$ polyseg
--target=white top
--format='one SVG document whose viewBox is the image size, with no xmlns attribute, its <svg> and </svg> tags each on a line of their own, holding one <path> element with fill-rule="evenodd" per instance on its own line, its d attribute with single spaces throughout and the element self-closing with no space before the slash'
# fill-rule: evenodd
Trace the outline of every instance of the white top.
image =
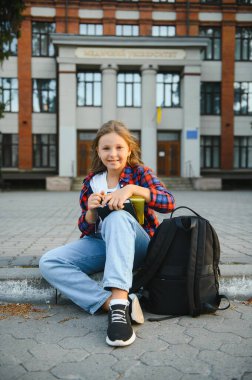
<svg viewBox="0 0 252 380">
<path fill-rule="evenodd" d="M 105 193 L 105 194 L 110 193 L 118 189 L 120 189 L 119 183 L 113 188 L 108 188 L 107 181 L 107 171 L 104 171 L 104 172 L 97 174 L 91 179 L 90 184 L 91 187 L 94 193 L 99 193 L 102 191 L 106 192 Z"/>
<path fill-rule="evenodd" d="M 108 188 L 107 181 L 107 171 L 104 171 L 104 172 L 96 174 L 91 180 L 90 183 L 90 185 L 94 193 L 99 193 L 102 191 L 106 192 L 104 193 L 106 194 L 110 193 L 118 189 L 120 189 L 120 187 L 119 183 L 113 188 Z M 100 220 L 97 233 L 101 231 L 102 220 Z"/>
</svg>

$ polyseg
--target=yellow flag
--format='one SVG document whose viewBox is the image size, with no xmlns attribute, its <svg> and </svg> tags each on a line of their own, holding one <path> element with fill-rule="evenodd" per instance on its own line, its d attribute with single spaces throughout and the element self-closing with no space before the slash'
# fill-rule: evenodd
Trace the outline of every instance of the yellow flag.
<svg viewBox="0 0 252 380">
<path fill-rule="evenodd" d="M 156 120 L 157 124 L 160 124 L 162 120 L 162 106 L 158 106 L 160 107 L 157 107 L 156 116 Z"/>
</svg>

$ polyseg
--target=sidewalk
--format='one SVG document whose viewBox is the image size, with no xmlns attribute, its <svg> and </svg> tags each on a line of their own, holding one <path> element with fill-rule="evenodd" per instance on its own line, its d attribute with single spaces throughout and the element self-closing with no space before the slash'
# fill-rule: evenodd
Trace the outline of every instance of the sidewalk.
<svg viewBox="0 0 252 380">
<path fill-rule="evenodd" d="M 42 278 L 37 268 L 39 259 L 43 253 L 55 247 L 62 245 L 79 238 L 80 234 L 77 225 L 77 221 L 80 214 L 80 208 L 78 202 L 79 192 L 58 193 L 44 191 L 39 192 L 0 192 L 0 300 L 18 302 L 22 296 L 23 301 L 31 301 L 42 302 L 46 299 L 51 301 L 55 299 L 55 290 L 50 288 Z M 252 192 L 174 192 L 177 206 L 185 205 L 189 206 L 211 222 L 216 230 L 220 240 L 221 248 L 221 289 L 232 298 L 241 299 L 249 298 L 252 294 Z M 170 215 L 159 214 L 160 221 Z"/>
<path fill-rule="evenodd" d="M 0 314 L 0 378 L 4 380 L 48 380 L 52 379 L 91 380 L 105 379 L 162 380 L 170 379 L 197 380 L 208 379 L 247 380 L 252 379 L 252 305 L 242 301 L 252 296 L 252 192 L 174 192 L 177 206 L 187 205 L 209 220 L 215 228 L 219 237 L 221 246 L 221 269 L 223 276 L 220 289 L 232 298 L 232 304 L 230 310 L 217 312 L 216 315 L 206 315 L 195 319 L 185 316 L 161 322 L 150 322 L 146 321 L 144 325 L 135 327 L 137 339 L 133 345 L 123 349 L 108 347 L 105 342 L 107 323 L 107 315 L 90 316 L 74 305 L 62 299 L 55 305 L 55 290 L 51 288 L 42 280 L 37 268 L 38 261 L 42 253 L 49 249 L 79 238 L 77 220 L 80 213 L 78 202 L 79 192 L 60 193 L 40 192 L 2 192 L 0 198 L 0 300 L 11 302 L 31 302 L 38 305 L 26 313 Z M 161 221 L 164 216 L 159 215 Z"/>
</svg>

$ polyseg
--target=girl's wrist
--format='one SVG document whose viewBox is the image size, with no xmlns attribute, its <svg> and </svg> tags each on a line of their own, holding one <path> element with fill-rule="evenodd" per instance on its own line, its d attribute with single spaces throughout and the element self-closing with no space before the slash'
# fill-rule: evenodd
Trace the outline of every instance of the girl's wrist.
<svg viewBox="0 0 252 380">
<path fill-rule="evenodd" d="M 97 210 L 95 209 L 89 209 L 86 214 L 86 221 L 91 224 L 95 223 L 97 219 L 98 215 Z"/>
</svg>

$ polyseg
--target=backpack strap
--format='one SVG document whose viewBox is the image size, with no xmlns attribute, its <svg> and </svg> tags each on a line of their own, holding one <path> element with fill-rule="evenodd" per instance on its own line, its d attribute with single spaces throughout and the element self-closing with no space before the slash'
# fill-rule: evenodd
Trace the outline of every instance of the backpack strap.
<svg viewBox="0 0 252 380">
<path fill-rule="evenodd" d="M 227 301 L 227 305 L 222 307 L 218 306 L 219 307 L 216 307 L 208 303 L 204 303 L 203 305 L 204 309 L 209 311 L 211 312 L 215 312 L 219 310 L 224 310 L 228 309 L 231 305 L 230 306 L 230 301 L 228 297 L 224 295 L 219 295 L 218 298 L 219 306 L 220 304 L 222 299 L 225 299 Z"/>
<path fill-rule="evenodd" d="M 153 259 L 150 266 L 146 267 L 145 264 L 133 278 L 133 283 L 131 288 L 130 293 L 138 291 L 142 287 L 143 287 L 150 281 L 157 271 L 162 263 L 173 240 L 175 236 L 177 227 L 174 219 L 170 220 L 165 218 L 159 227 L 160 231 L 158 233 L 157 237 L 154 242 L 155 243 L 151 245 L 152 241 L 150 242 L 147 255 L 148 255 L 150 246 L 151 248 L 151 255 Z M 170 224 L 169 229 L 169 234 L 167 234 L 166 227 L 167 222 Z M 161 234 L 165 235 L 163 239 L 159 238 L 159 234 L 161 237 Z"/>
<path fill-rule="evenodd" d="M 220 245 L 218 237 L 214 228 L 210 225 L 212 233 L 213 238 L 214 252 L 214 260 L 213 265 L 215 277 L 217 280 L 220 274 L 219 265 L 218 267 L 220 256 Z M 216 286 L 217 292 L 219 289 L 219 285 L 217 281 L 216 282 Z"/>
<path fill-rule="evenodd" d="M 187 287 L 188 303 L 189 311 L 190 315 L 194 316 L 198 315 L 196 309 L 194 293 L 195 281 L 195 271 L 197 258 L 198 240 L 198 230 L 199 224 L 197 219 L 195 224 L 194 222 L 194 227 L 192 228 L 191 239 L 191 252 L 188 263 L 187 272 Z"/>
<path fill-rule="evenodd" d="M 204 263 L 204 256 L 206 240 L 206 230 L 207 224 L 206 226 L 207 221 L 203 219 L 199 219 L 197 220 L 198 224 L 198 229 L 197 236 L 198 234 L 197 245 L 196 259 L 195 268 L 194 291 L 194 294 L 195 310 L 191 310 L 192 316 L 196 316 L 200 315 L 201 310 L 200 291 L 200 278 L 202 274 L 202 271 Z"/>
<path fill-rule="evenodd" d="M 217 311 L 218 310 L 224 310 L 228 309 L 231 305 L 230 306 L 230 301 L 228 297 L 224 295 L 219 295 L 220 302 L 221 304 L 221 300 L 224 299 L 227 301 L 227 305 L 222 307 L 218 307 Z"/>
<path fill-rule="evenodd" d="M 218 293 L 219 291 L 219 285 L 218 278 L 220 275 L 220 271 L 218 263 L 219 263 L 220 255 L 220 245 L 218 237 L 216 232 L 214 228 L 210 225 L 213 236 L 214 248 L 214 261 L 213 265 L 215 277 L 215 283 L 217 291 Z M 215 309 L 218 310 L 225 310 L 229 308 L 230 306 L 230 301 L 228 297 L 222 294 L 218 294 L 218 300 L 219 304 L 217 308 Z M 227 301 L 227 305 L 226 306 L 222 307 L 219 306 L 221 303 L 222 299 L 224 299 Z"/>
<path fill-rule="evenodd" d="M 199 214 L 192 209 L 186 206 L 180 206 L 176 208 L 171 212 L 170 218 L 172 218 L 174 213 L 178 210 L 181 209 L 186 209 L 190 211 L 196 215 L 197 216 L 201 218 L 202 218 Z"/>
<path fill-rule="evenodd" d="M 169 319 L 173 319 L 181 316 L 179 315 L 167 315 L 169 316 L 157 317 L 150 317 L 146 319 L 150 322 L 157 322 Z"/>
</svg>

